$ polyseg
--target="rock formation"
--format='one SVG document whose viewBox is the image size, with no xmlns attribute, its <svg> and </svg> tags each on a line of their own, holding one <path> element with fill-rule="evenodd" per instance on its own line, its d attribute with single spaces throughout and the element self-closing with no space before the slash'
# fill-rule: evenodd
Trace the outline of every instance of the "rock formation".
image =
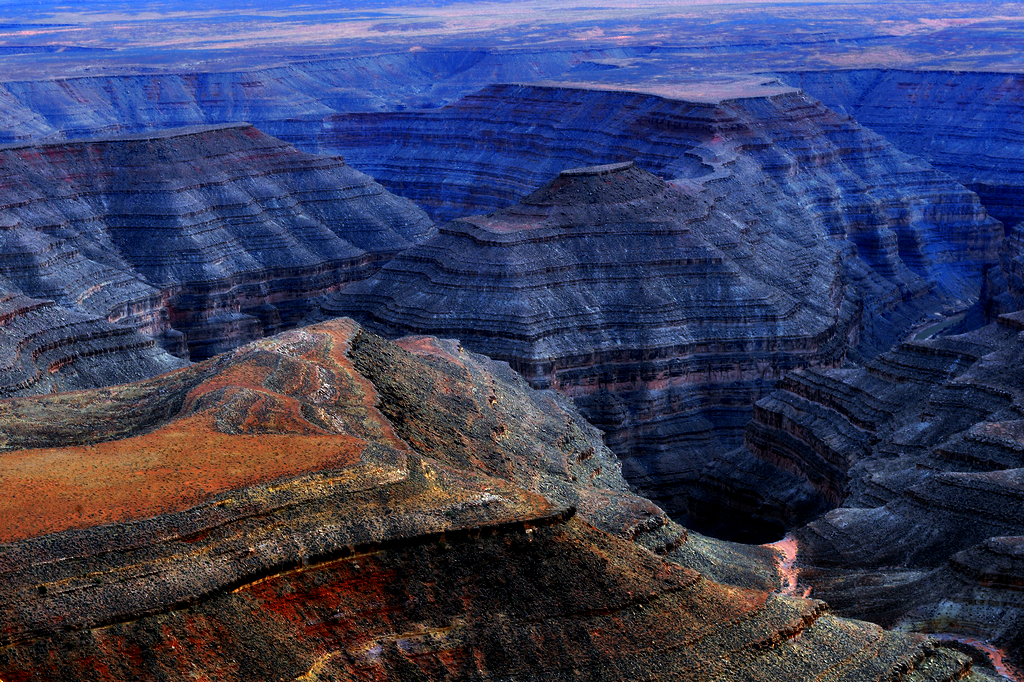
<svg viewBox="0 0 1024 682">
<path fill-rule="evenodd" d="M 795 532 L 801 576 L 818 596 L 846 614 L 892 626 L 976 637 L 1009 650 L 1011 662 L 1019 667 L 1024 660 L 1024 612 L 1020 598 L 1020 547 L 1024 529 L 1022 482 L 1024 439 L 1021 416 L 1024 318 L 1020 312 L 1001 315 L 998 322 L 969 333 L 904 343 L 858 369 L 805 369 L 793 373 L 780 383 L 780 389 L 757 404 L 747 438 L 751 450 L 774 464 L 802 476 L 840 506 Z"/>
<path fill-rule="evenodd" d="M 0 230 L 0 290 L 53 301 L 71 310 L 103 318 L 160 339 L 166 348 L 185 357 L 201 358 L 297 323 L 308 309 L 307 299 L 335 290 L 346 282 L 367 276 L 395 253 L 433 234 L 433 224 L 408 201 L 395 197 L 337 157 L 316 157 L 302 153 L 244 123 L 75 142 L 8 145 L 0 149 L 0 200 L 4 218 Z"/>
<path fill-rule="evenodd" d="M 646 170 L 678 182 L 687 180 L 725 211 L 752 214 L 762 221 L 802 224 L 802 230 L 848 240 L 860 258 L 847 274 L 865 294 L 864 328 L 858 343 L 868 357 L 888 348 L 895 339 L 921 315 L 917 304 L 931 293 L 939 295 L 944 305 L 965 308 L 977 298 L 980 271 L 995 260 L 1000 231 L 972 194 L 926 164 L 900 152 L 882 138 L 796 91 L 776 95 L 696 102 L 680 100 L 671 87 L 632 91 L 569 84 L 546 86 L 494 85 L 439 111 L 334 116 L 322 139 L 384 184 L 442 218 L 508 206 L 565 168 L 633 160 Z"/>
<path fill-rule="evenodd" d="M 1010 227 L 1024 220 L 1024 170 L 1020 163 L 1024 148 L 1019 132 L 1024 120 L 1024 75 L 1017 73 L 994 73 L 981 71 L 852 69 L 837 71 L 792 72 L 779 75 L 790 84 L 804 89 L 830 106 L 853 115 L 860 123 L 883 135 L 902 150 L 921 156 L 978 194 L 989 213 Z"/>
<path fill-rule="evenodd" d="M 56 306 L 52 301 L 29 298 L 21 295 L 0 293 L 0 398 L 21 395 L 57 392 L 134 381 L 178 368 L 188 363 L 170 355 L 158 347 L 154 340 L 134 330 L 112 324 L 103 319 Z"/>
<path fill-rule="evenodd" d="M 591 421 L 607 432 L 607 443 L 625 460 L 628 478 L 675 514 L 685 516 L 687 495 L 707 460 L 732 437 L 735 448 L 753 400 L 787 370 L 809 364 L 833 365 L 843 360 L 848 338 L 857 332 L 857 307 L 848 300 L 839 251 L 827 236 L 781 229 L 752 213 L 728 215 L 700 196 L 671 185 L 629 162 L 566 171 L 510 209 L 485 216 L 456 220 L 441 228 L 437 237 L 398 256 L 375 277 L 352 285 L 322 305 L 327 316 L 351 314 L 387 334 L 424 333 L 456 337 L 469 348 L 507 362 L 537 388 L 553 388 L 570 397 Z"/>
<path fill-rule="evenodd" d="M 532 392 L 506 367 L 433 339 L 408 339 L 408 351 L 367 334 L 346 320 L 282 334 L 157 379 L 113 388 L 0 402 L 6 495 L 0 501 L 0 674 L 5 680 L 242 679 L 545 679 L 572 674 L 605 681 L 645 675 L 700 680 L 714 679 L 985 680 L 967 656 L 923 639 L 837 618 L 820 602 L 719 584 L 638 546 L 627 538 L 649 531 L 660 510 L 626 492 L 612 457 L 588 428 L 552 395 Z"/>
<path fill-rule="evenodd" d="M 688 525 L 710 529 L 724 499 L 744 500 L 743 481 L 724 472 L 755 461 L 722 463 L 722 456 L 746 458 L 738 449 L 751 404 L 790 368 L 809 365 L 838 366 L 851 346 L 861 357 L 874 355 L 912 327 L 929 310 L 967 307 L 977 295 L 982 268 L 995 260 L 1001 229 L 967 192 L 927 166 L 906 157 L 879 138 L 797 93 L 712 103 L 686 102 L 655 94 L 565 87 L 495 86 L 440 112 L 335 118 L 338 144 L 381 159 L 374 171 L 393 179 L 410 173 L 400 190 L 432 203 L 434 210 L 502 203 L 548 167 L 596 156 L 631 157 L 675 179 L 668 183 L 625 162 L 565 172 L 509 209 L 449 223 L 431 240 L 401 255 L 376 277 L 346 289 L 323 306 L 328 315 L 351 314 L 384 334 L 425 333 L 457 337 L 473 349 L 507 361 L 538 387 L 554 387 L 573 398 L 589 419 L 605 431 L 631 482 Z M 781 504 L 803 517 L 827 508 L 818 494 L 794 480 L 785 498 L 745 502 L 743 533 L 751 531 L 756 515 L 774 533 L 783 512 L 769 510 Z M 442 174 L 437 159 L 455 158 L 454 171 Z M 535 124 L 516 127 L 527 110 Z M 458 133 L 440 137 L 459 120 Z"/>
</svg>

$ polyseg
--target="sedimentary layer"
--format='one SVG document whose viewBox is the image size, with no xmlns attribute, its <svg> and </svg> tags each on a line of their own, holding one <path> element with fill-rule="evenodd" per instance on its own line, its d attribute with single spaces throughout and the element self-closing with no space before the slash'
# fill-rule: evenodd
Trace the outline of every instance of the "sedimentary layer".
<svg viewBox="0 0 1024 682">
<path fill-rule="evenodd" d="M 1022 524 L 1024 444 L 1021 313 L 1003 314 L 997 322 L 970 333 L 903 343 L 857 370 L 808 369 L 794 372 L 780 383 L 780 389 L 757 404 L 746 438 L 751 450 L 772 463 L 800 475 L 841 506 L 795 532 L 803 577 L 817 595 L 843 612 L 896 626 L 979 638 L 1006 649 L 1017 666 L 1022 660 L 1024 608 L 1016 575 Z"/>
<path fill-rule="evenodd" d="M 831 616 L 823 602 L 722 585 L 636 545 L 634 521 L 659 517 L 658 508 L 630 495 L 595 433 L 552 395 L 530 391 L 507 367 L 461 350 L 457 343 L 421 338 L 405 341 L 406 350 L 368 334 L 349 321 L 338 321 L 270 338 L 162 377 L 120 387 L 4 401 L 0 459 L 8 492 L 0 503 L 0 674 L 5 679 L 260 679 L 542 679 L 584 673 L 589 679 L 615 680 L 642 674 L 670 679 L 796 679 L 823 675 L 840 680 L 983 680 L 967 656 L 913 636 Z"/>
<path fill-rule="evenodd" d="M 0 202 L 4 214 L 0 232 L 0 288 L 32 297 L 52 300 L 68 309 L 100 317 L 160 339 L 168 349 L 199 359 L 297 323 L 307 309 L 306 300 L 368 275 L 391 255 L 432 234 L 433 226 L 420 209 L 388 192 L 337 157 L 316 157 L 300 152 L 244 123 L 75 142 L 9 145 L 0 149 Z"/>
<path fill-rule="evenodd" d="M 1024 220 L 1024 172 L 1019 161 L 1024 151 L 1020 130 L 1024 119 L 1024 78 L 1021 74 L 974 71 L 870 69 L 852 70 L 781 73 L 781 77 L 792 85 L 802 88 L 831 107 L 851 114 L 862 124 L 883 135 L 902 150 L 921 156 L 978 194 L 989 213 L 1009 227 Z"/>
<path fill-rule="evenodd" d="M 112 324 L 98 317 L 62 308 L 49 301 L 29 298 L 21 295 L 0 293 L 0 398 L 15 396 L 66 391 L 106 384 L 126 383 L 179 368 L 187 363 L 159 348 L 154 340 L 132 329 Z"/>
</svg>

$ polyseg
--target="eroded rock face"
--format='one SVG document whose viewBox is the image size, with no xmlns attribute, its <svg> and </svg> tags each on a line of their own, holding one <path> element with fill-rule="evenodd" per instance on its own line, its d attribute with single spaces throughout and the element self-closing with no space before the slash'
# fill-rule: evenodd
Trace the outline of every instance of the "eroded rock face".
<svg viewBox="0 0 1024 682">
<path fill-rule="evenodd" d="M 980 679 L 965 656 L 922 639 L 831 616 L 822 602 L 721 585 L 628 541 L 661 511 L 626 492 L 613 458 L 586 425 L 550 395 L 529 391 L 507 367 L 462 351 L 456 343 L 420 338 L 405 341 L 406 351 L 342 320 L 280 335 L 156 379 L 115 388 L 0 402 L 6 488 L 0 516 L 0 674 L 5 680 L 122 679 L 411 679 L 546 679 L 573 671 L 604 681 L 643 674 L 701 679 L 797 679 L 826 673 L 839 680 Z"/>
<path fill-rule="evenodd" d="M 905 343 L 856 370 L 798 370 L 780 383 L 780 390 L 758 403 L 747 438 L 752 450 L 777 465 L 801 474 L 841 506 L 795 532 L 804 578 L 818 596 L 843 612 L 893 626 L 977 637 L 1008 649 L 1015 665 L 1021 664 L 1023 613 L 1018 582 L 1020 536 L 1024 536 L 1022 475 L 1024 442 L 1021 414 L 1024 346 L 1020 337 L 1024 324 L 1020 313 L 1002 315 L 996 323 L 966 334 Z"/>
<path fill-rule="evenodd" d="M 126 383 L 182 367 L 186 362 L 165 352 L 153 340 L 132 329 L 112 324 L 98 317 L 62 308 L 49 301 L 29 298 L 21 295 L 0 293 L 0 398 L 90 388 L 102 384 Z"/>
<path fill-rule="evenodd" d="M 962 71 L 859 70 L 851 70 L 784 73 L 780 76 L 792 85 L 801 87 L 830 106 L 850 113 L 862 124 L 883 135 L 901 149 L 921 156 L 978 194 L 989 213 L 1010 227 L 1024 220 L 1024 172 L 1019 161 L 1024 152 L 1024 146 L 1018 132 L 1024 120 L 1024 78 L 1021 74 Z"/>
<path fill-rule="evenodd" d="M 489 215 L 457 220 L 442 227 L 437 237 L 398 256 L 375 277 L 353 285 L 323 304 L 325 315 L 353 314 L 377 330 L 396 336 L 411 332 L 455 336 L 468 347 L 509 363 L 535 387 L 552 388 L 572 399 L 590 420 L 607 432 L 607 442 L 625 462 L 627 478 L 676 515 L 685 516 L 687 496 L 705 465 L 720 450 L 735 446 L 753 400 L 787 370 L 804 365 L 835 365 L 843 360 L 848 339 L 857 333 L 857 311 L 843 275 L 840 251 L 826 235 L 802 234 L 757 220 L 756 214 L 728 215 L 690 188 L 674 187 L 629 162 L 566 171 L 512 208 Z"/>
<path fill-rule="evenodd" d="M 10 145 L 0 149 L 0 201 L 5 209 L 0 234 L 0 289 L 54 301 L 69 309 L 100 317 L 160 339 L 168 349 L 199 359 L 297 323 L 309 308 L 306 300 L 368 275 L 391 255 L 434 233 L 432 223 L 418 208 L 388 192 L 337 157 L 314 157 L 300 152 L 250 126 L 243 124 L 69 143 Z"/>
<path fill-rule="evenodd" d="M 686 524 L 724 534 L 722 500 L 744 518 L 741 539 L 762 541 L 783 527 L 786 514 L 805 518 L 827 508 L 827 500 L 796 479 L 780 480 L 780 495 L 758 498 L 756 477 L 768 474 L 739 447 L 751 405 L 792 367 L 839 365 L 852 347 L 853 357 L 874 355 L 904 333 L 928 310 L 970 305 L 986 265 L 995 260 L 1001 230 L 970 195 L 942 175 L 896 151 L 883 140 L 797 93 L 716 103 L 684 102 L 656 94 L 562 87 L 494 86 L 439 113 L 338 118 L 339 144 L 366 144 L 384 157 L 376 171 L 391 177 L 412 173 L 402 190 L 427 199 L 437 212 L 475 203 L 500 203 L 545 168 L 594 155 L 633 156 L 675 179 L 668 183 L 625 162 L 566 172 L 506 210 L 452 221 L 434 239 L 401 255 L 376 277 L 345 290 L 323 307 L 328 314 L 352 314 L 385 334 L 426 333 L 458 337 L 472 349 L 507 361 L 537 387 L 553 387 L 574 399 L 625 462 L 627 478 Z M 442 182 L 415 167 L 430 149 L 460 161 Z M 469 189 L 518 155 L 536 160 L 509 168 L 500 195 Z M 443 146 L 433 135 L 463 116 L 456 138 L 467 141 Z M 534 126 L 515 127 L 524 110 L 536 114 Z M 370 140 L 393 140 L 388 151 Z M 468 145 L 476 135 L 487 147 Z"/>
</svg>

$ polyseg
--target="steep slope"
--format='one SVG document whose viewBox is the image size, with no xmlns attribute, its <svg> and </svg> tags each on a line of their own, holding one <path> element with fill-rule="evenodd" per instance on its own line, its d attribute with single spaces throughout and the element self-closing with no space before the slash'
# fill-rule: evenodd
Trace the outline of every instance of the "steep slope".
<svg viewBox="0 0 1024 682">
<path fill-rule="evenodd" d="M 1 503 L 0 674 L 6 680 L 243 679 L 541 679 L 584 674 L 588 679 L 617 680 L 643 674 L 657 678 L 701 679 L 984 680 L 966 656 L 911 636 L 836 618 L 819 602 L 724 586 L 636 546 L 609 511 L 640 518 L 658 511 L 649 505 L 639 513 L 612 502 L 588 511 L 586 499 L 610 482 L 629 496 L 615 476 L 594 466 L 615 461 L 553 396 L 531 392 L 505 367 L 431 339 L 411 339 L 413 354 L 369 335 L 346 320 L 270 338 L 161 378 L 118 388 L 0 402 L 4 438 L 0 460 L 9 493 Z M 436 402 L 420 400 L 423 388 L 448 378 L 449 393 L 434 390 Z M 364 367 L 389 378 L 382 394 Z M 392 401 L 406 381 L 413 390 L 405 402 Z M 443 440 L 463 447 L 448 451 L 431 445 Z M 582 519 L 575 517 L 570 499 L 580 499 Z M 461 392 L 467 381 L 479 391 Z"/>
<path fill-rule="evenodd" d="M 1024 151 L 1024 141 L 1020 133 L 1024 118 L 1024 74 L 938 70 L 918 71 L 873 69 L 780 73 L 781 78 L 820 99 L 830 107 L 850 113 L 862 124 L 883 135 L 902 150 L 921 156 L 978 194 L 989 213 L 1009 227 L 1024 220 L 1024 170 L 1019 161 Z"/>
<path fill-rule="evenodd" d="M 101 317 L 160 339 L 169 350 L 199 358 L 296 324 L 307 308 L 306 300 L 368 275 L 390 256 L 431 235 L 434 228 L 426 216 L 407 201 L 394 196 L 337 157 L 313 157 L 244 124 L 74 142 L 0 147 L 0 203 L 5 211 L 0 233 L 0 289 L 54 301 L 69 309 Z"/>
<path fill-rule="evenodd" d="M 65 391 L 133 381 L 183 367 L 186 362 L 170 355 L 155 345 L 155 341 L 131 329 L 114 325 L 100 318 L 57 307 L 53 302 L 0 292 L 0 398 L 14 396 Z"/>
<path fill-rule="evenodd" d="M 982 639 L 1008 649 L 1011 664 L 1024 664 L 1024 612 L 1020 598 L 1019 550 L 1024 530 L 1022 482 L 1024 444 L 1022 376 L 1024 318 L 1018 313 L 1001 315 L 998 322 L 970 333 L 902 344 L 859 369 L 798 371 L 785 378 L 777 392 L 759 402 L 746 438 L 752 450 L 773 463 L 801 475 L 841 506 L 795 532 L 802 579 L 839 611 L 881 623 Z"/>
</svg>

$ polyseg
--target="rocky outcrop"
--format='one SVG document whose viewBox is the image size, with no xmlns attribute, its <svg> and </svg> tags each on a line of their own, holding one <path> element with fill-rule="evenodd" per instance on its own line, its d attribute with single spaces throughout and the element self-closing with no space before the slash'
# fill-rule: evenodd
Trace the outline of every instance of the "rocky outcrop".
<svg viewBox="0 0 1024 682">
<path fill-rule="evenodd" d="M 989 213 L 1009 227 L 1024 220 L 1024 170 L 1019 162 L 1024 150 L 1019 131 L 1024 121 L 1024 75 L 1013 73 L 938 70 L 914 71 L 891 69 L 848 70 L 780 73 L 781 78 L 820 99 L 829 106 L 852 115 L 862 124 L 883 135 L 901 149 L 921 156 L 978 194 Z"/>
<path fill-rule="evenodd" d="M 0 675 L 9 680 L 94 678 L 100 680 L 403 678 L 545 679 L 582 672 L 592 679 L 613 680 L 636 674 L 693 679 L 793 679 L 819 675 L 841 680 L 983 680 L 967 656 L 916 637 L 837 618 L 820 602 L 725 586 L 636 546 L 621 518 L 643 519 L 659 513 L 650 503 L 619 504 L 630 496 L 595 434 L 551 395 L 529 391 L 508 368 L 430 338 L 405 341 L 411 352 L 367 334 L 346 320 L 271 338 L 163 377 L 121 387 L 0 402 L 6 489 L 0 516 Z"/>
<path fill-rule="evenodd" d="M 1021 513 L 1024 434 L 1022 423 L 1022 368 L 1021 313 L 1002 315 L 996 323 L 966 334 L 904 343 L 857 370 L 799 370 L 780 383 L 780 390 L 758 403 L 747 438 L 752 450 L 773 463 L 805 477 L 840 506 L 792 534 L 798 542 L 802 577 L 814 592 L 845 614 L 872 619 L 882 624 L 979 638 L 1008 649 L 1011 662 L 1021 665 L 1023 615 L 1015 571 L 1020 536 L 1024 536 Z"/>
<path fill-rule="evenodd" d="M 394 196 L 337 157 L 314 157 L 300 152 L 244 123 L 75 142 L 11 145 L 0 148 L 0 201 L 4 215 L 0 231 L 0 289 L 54 301 L 66 308 L 102 318 L 160 339 L 169 350 L 201 358 L 298 323 L 308 308 L 306 301 L 368 275 L 394 254 L 431 235 L 434 228 L 426 216 L 407 201 Z"/>
<path fill-rule="evenodd" d="M 128 328 L 117 326 L 97 317 L 61 308 L 50 301 L 29 298 L 21 295 L 0 294 L 0 398 L 15 396 L 66 391 L 134 381 L 181 367 L 187 363 L 170 355 L 157 346 L 154 340 Z"/>
<path fill-rule="evenodd" d="M 928 310 L 967 307 L 977 295 L 982 269 L 995 260 L 1001 229 L 967 192 L 925 165 L 904 156 L 880 138 L 797 93 L 717 102 L 686 102 L 661 94 L 574 87 L 495 86 L 440 112 L 336 118 L 337 144 L 380 159 L 375 170 L 438 211 L 504 203 L 546 169 L 597 156 L 637 158 L 636 164 L 674 178 L 671 186 L 625 161 L 565 173 L 508 209 L 448 223 L 434 239 L 401 255 L 377 277 L 346 290 L 323 307 L 328 314 L 352 314 L 385 334 L 426 333 L 458 337 L 470 348 L 508 361 L 538 387 L 553 386 L 575 400 L 625 462 L 629 480 L 689 525 L 711 530 L 723 499 L 744 499 L 743 476 L 728 475 L 737 463 L 755 479 L 758 465 L 738 450 L 750 407 L 790 367 L 840 364 L 853 347 L 853 357 L 874 355 L 915 325 Z M 781 529 L 778 504 L 804 516 L 826 509 L 826 501 L 794 479 L 782 498 L 743 501 L 744 515 Z M 440 137 L 459 119 L 458 133 Z M 533 125 L 518 126 L 528 111 Z M 441 174 L 438 159 L 454 170 Z"/>
<path fill-rule="evenodd" d="M 324 315 L 353 314 L 376 330 L 395 336 L 412 332 L 455 336 L 469 348 L 507 362 L 537 388 L 553 388 L 572 399 L 590 420 L 607 432 L 607 442 L 625 462 L 627 478 L 676 515 L 686 517 L 686 500 L 707 461 L 732 438 L 734 447 L 753 400 L 787 370 L 804 365 L 835 365 L 843 360 L 849 336 L 856 334 L 858 308 L 848 300 L 839 251 L 827 236 L 783 231 L 751 212 L 729 215 L 691 190 L 674 187 L 629 162 L 566 171 L 512 208 L 485 216 L 456 220 L 442 227 L 437 237 L 402 254 L 371 279 L 352 285 L 323 303 Z"/>
</svg>

